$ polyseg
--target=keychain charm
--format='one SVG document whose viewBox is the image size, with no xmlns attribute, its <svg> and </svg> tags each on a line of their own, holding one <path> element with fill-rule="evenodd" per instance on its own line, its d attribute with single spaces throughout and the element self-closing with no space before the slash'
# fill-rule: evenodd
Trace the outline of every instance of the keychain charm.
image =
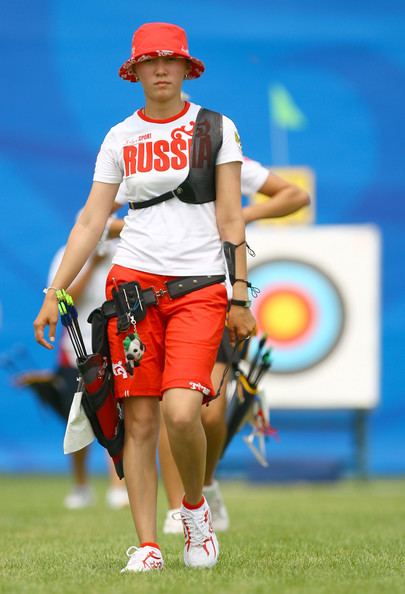
<svg viewBox="0 0 405 594">
<path fill-rule="evenodd" d="M 138 367 L 146 350 L 146 346 L 142 342 L 139 336 L 136 331 L 136 327 L 134 324 L 134 331 L 128 335 L 126 337 L 123 342 L 124 349 L 126 361 L 126 369 L 129 374 L 133 375 L 135 367 Z"/>
</svg>

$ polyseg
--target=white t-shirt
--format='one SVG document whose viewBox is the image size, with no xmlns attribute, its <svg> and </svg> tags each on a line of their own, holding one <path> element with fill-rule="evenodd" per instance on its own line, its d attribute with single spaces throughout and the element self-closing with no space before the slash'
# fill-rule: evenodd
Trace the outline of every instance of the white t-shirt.
<svg viewBox="0 0 405 594">
<path fill-rule="evenodd" d="M 105 301 L 105 291 L 106 279 L 111 266 L 112 257 L 117 244 L 117 240 L 110 240 L 105 242 L 104 247 L 106 254 L 105 258 L 98 263 L 93 272 L 79 300 L 75 305 L 78 312 L 78 320 L 87 352 L 91 354 L 91 326 L 87 321 L 88 315 Z M 72 343 L 66 331 L 65 330 L 61 338 L 60 347 L 72 367 L 76 365 L 76 357 Z M 64 253 L 65 245 L 56 252 L 51 264 L 48 275 L 48 285 L 50 285 L 56 273 Z M 79 278 L 87 269 L 89 265 L 87 261 L 77 278 Z"/>
<path fill-rule="evenodd" d="M 113 262 L 123 266 L 157 274 L 179 276 L 215 274 L 222 274 L 225 270 L 221 244 L 215 216 L 215 202 L 194 205 L 183 203 L 176 197 L 165 202 L 137 211 L 130 210 L 124 220 L 125 224 Z M 128 199 L 135 202 L 148 200 L 176 188 L 189 174 L 189 153 L 194 125 L 200 106 L 186 102 L 184 109 L 175 117 L 165 120 L 150 120 L 139 110 L 109 131 L 101 147 L 95 167 L 94 181 L 109 183 L 119 183 L 124 181 Z M 216 161 L 217 165 L 235 161 L 243 162 L 239 136 L 233 122 L 223 115 L 223 142 Z"/>
<path fill-rule="evenodd" d="M 260 163 L 247 157 L 243 156 L 243 159 L 241 171 L 241 190 L 243 195 L 250 196 L 258 192 L 265 182 L 271 171 L 265 167 Z M 117 193 L 115 200 L 119 204 L 123 205 L 132 200 L 127 191 L 125 182 L 122 182 Z"/>
<path fill-rule="evenodd" d="M 260 163 L 247 157 L 243 157 L 243 163 L 241 171 L 241 185 L 242 193 L 246 196 L 250 196 L 258 192 L 258 191 L 263 185 L 270 173 L 270 171 Z"/>
</svg>

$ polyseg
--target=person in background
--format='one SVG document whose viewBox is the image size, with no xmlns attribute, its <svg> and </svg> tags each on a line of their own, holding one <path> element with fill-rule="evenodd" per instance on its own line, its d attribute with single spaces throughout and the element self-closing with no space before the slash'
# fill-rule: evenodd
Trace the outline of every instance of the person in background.
<svg viewBox="0 0 405 594">
<path fill-rule="evenodd" d="M 244 157 L 241 173 L 242 195 L 250 196 L 260 192 L 270 199 L 259 204 L 248 204 L 243 209 L 243 216 L 246 224 L 257 220 L 281 217 L 295 212 L 310 203 L 310 198 L 304 190 L 274 174 L 258 162 Z M 229 526 L 229 515 L 215 474 L 221 455 L 226 436 L 225 414 L 226 410 L 226 392 L 229 376 L 227 375 L 221 387 L 221 395 L 207 407 L 203 407 L 202 420 L 207 440 L 206 466 L 203 493 L 211 508 L 214 529 L 218 532 L 227 530 Z M 182 533 L 182 527 L 178 513 L 183 492 L 183 486 L 171 452 L 164 422 L 161 423 L 159 453 L 161 473 L 167 496 L 169 508 L 164 521 L 163 532 L 167 534 Z M 229 363 L 232 352 L 228 334 L 225 330 L 212 375 L 212 382 L 217 391 L 226 368 Z M 121 204 L 125 201 L 124 188 L 115 199 Z"/>
</svg>

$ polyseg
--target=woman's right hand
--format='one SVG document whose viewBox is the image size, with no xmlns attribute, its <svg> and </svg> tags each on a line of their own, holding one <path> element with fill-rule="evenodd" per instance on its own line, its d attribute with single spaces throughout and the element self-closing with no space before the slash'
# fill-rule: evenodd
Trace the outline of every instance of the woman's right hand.
<svg viewBox="0 0 405 594">
<path fill-rule="evenodd" d="M 229 333 L 230 341 L 233 345 L 239 341 L 247 339 L 256 334 L 256 321 L 252 313 L 249 308 L 241 307 L 236 305 L 232 305 L 229 310 L 227 317 L 227 325 Z"/>
<path fill-rule="evenodd" d="M 56 326 L 58 318 L 58 304 L 55 292 L 53 290 L 46 295 L 40 311 L 34 322 L 34 332 L 36 341 L 41 345 L 50 350 L 54 349 L 53 345 L 44 338 L 45 327 L 49 325 L 49 341 L 54 342 L 55 338 Z"/>
</svg>

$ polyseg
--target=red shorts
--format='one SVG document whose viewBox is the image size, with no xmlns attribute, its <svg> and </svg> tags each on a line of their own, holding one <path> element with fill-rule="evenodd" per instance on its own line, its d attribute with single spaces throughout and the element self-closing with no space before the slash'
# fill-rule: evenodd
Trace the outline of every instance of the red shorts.
<svg viewBox="0 0 405 594">
<path fill-rule="evenodd" d="M 128 396 L 161 396 L 168 388 L 187 388 L 199 391 L 208 399 L 214 395 L 214 389 L 211 382 L 211 375 L 224 328 L 227 304 L 227 293 L 224 285 L 220 283 L 198 290 L 173 300 L 167 294 L 159 298 L 159 303 L 148 307 L 145 319 L 137 323 L 137 332 L 146 349 L 138 367 L 134 368 L 132 376 L 126 369 L 126 359 L 123 341 L 127 334 L 134 332 L 132 327 L 125 333 L 117 334 L 117 318 L 110 319 L 108 323 L 108 334 L 114 377 L 114 387 L 116 398 L 122 398 Z M 117 284 L 137 280 L 143 289 L 152 287 L 156 290 L 166 289 L 165 282 L 174 278 L 130 269 L 114 264 L 107 278 L 106 293 L 107 299 L 111 299 L 114 285 L 113 277 Z"/>
</svg>

